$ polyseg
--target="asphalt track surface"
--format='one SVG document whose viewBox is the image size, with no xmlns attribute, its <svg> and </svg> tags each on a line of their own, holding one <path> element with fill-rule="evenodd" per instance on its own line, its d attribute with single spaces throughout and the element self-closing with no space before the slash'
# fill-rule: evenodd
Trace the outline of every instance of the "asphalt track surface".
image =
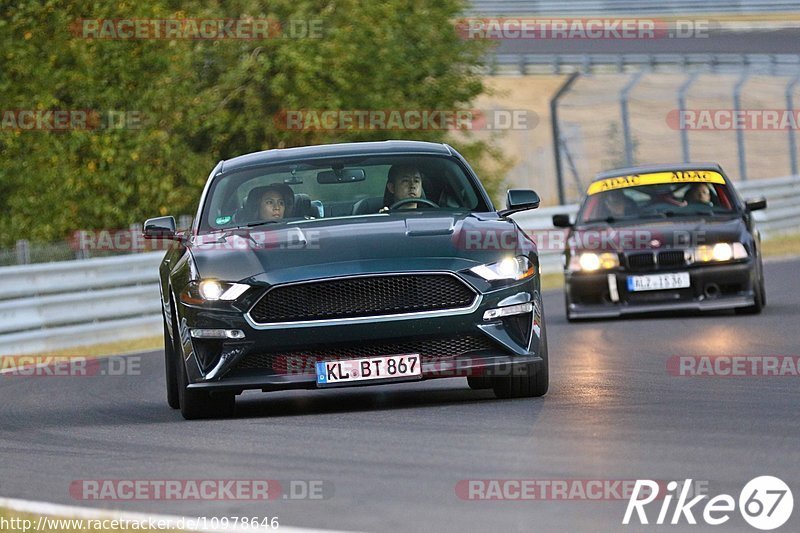
<svg viewBox="0 0 800 533">
<path fill-rule="evenodd" d="M 522 39 L 497 39 L 494 52 L 499 54 L 680 54 L 797 54 L 800 50 L 800 29 L 788 28 L 787 29 L 757 30 L 742 32 L 723 32 L 711 31 L 701 33 L 702 37 L 677 38 L 627 39 Z"/>
<path fill-rule="evenodd" d="M 191 516 L 278 516 L 282 525 L 346 530 L 537 531 L 662 530 L 653 526 L 620 526 L 627 501 L 466 501 L 456 495 L 457 482 L 470 479 L 609 479 L 704 480 L 711 494 L 738 494 L 745 483 L 758 475 L 776 475 L 788 483 L 800 503 L 800 425 L 797 377 L 676 377 L 667 372 L 667 359 L 674 355 L 798 355 L 800 351 L 800 260 L 769 262 L 765 267 L 769 302 L 762 316 L 738 316 L 727 313 L 698 316 L 683 315 L 567 324 L 560 291 L 549 291 L 545 296 L 551 363 L 551 391 L 542 399 L 496 400 L 489 391 L 469 391 L 464 378 L 338 390 L 240 395 L 235 419 L 187 422 L 166 406 L 161 352 L 141 354 L 141 375 L 78 377 L 0 376 L 0 496 L 132 511 Z M 70 483 L 81 479 L 238 479 L 323 480 L 326 500 L 225 501 L 83 501 L 70 496 Z M 713 529 L 754 531 L 736 514 L 728 524 Z M 799 510 L 781 531 L 800 530 Z"/>
</svg>

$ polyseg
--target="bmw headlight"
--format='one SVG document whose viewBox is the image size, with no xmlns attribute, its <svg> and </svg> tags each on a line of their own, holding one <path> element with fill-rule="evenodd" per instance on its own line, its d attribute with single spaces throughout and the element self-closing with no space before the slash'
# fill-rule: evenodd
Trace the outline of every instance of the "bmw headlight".
<svg viewBox="0 0 800 533">
<path fill-rule="evenodd" d="M 732 244 L 723 242 L 712 245 L 701 245 L 694 248 L 693 253 L 693 259 L 695 263 L 716 262 L 722 262 L 739 259 L 744 259 L 749 256 L 743 244 L 738 242 Z"/>
<path fill-rule="evenodd" d="M 519 280 L 527 278 L 535 274 L 535 268 L 532 262 L 525 256 L 519 256 L 515 257 L 507 257 L 498 262 L 481 265 L 471 268 L 470 271 L 488 281 L 505 280 Z"/>
<path fill-rule="evenodd" d="M 580 271 L 591 272 L 601 270 L 607 270 L 615 268 L 619 266 L 619 259 L 618 254 L 614 253 L 606 252 L 598 254 L 593 252 L 583 252 L 572 255 L 570 261 L 569 270 L 574 271 Z"/>
<path fill-rule="evenodd" d="M 210 301 L 232 301 L 237 299 L 249 289 L 249 285 L 244 284 L 224 282 L 211 279 L 197 281 L 191 281 L 181 295 L 181 299 L 184 303 L 193 304 L 199 304 Z"/>
</svg>

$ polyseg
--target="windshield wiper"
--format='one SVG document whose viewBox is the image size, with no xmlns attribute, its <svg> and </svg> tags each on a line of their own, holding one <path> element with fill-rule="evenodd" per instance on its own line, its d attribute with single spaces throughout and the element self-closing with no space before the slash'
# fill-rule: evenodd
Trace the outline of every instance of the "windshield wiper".
<svg viewBox="0 0 800 533">
<path fill-rule="evenodd" d="M 602 218 L 598 218 L 586 220 L 581 221 L 582 224 L 603 223 L 609 224 L 625 220 L 630 220 L 638 217 L 635 215 L 626 215 L 618 217 L 609 216 Z"/>
<path fill-rule="evenodd" d="M 282 221 L 282 219 L 273 219 L 271 220 L 267 220 L 259 221 L 234 227 L 235 228 L 229 228 L 233 230 L 239 229 L 243 229 L 261 226 L 271 224 L 278 223 Z"/>
</svg>

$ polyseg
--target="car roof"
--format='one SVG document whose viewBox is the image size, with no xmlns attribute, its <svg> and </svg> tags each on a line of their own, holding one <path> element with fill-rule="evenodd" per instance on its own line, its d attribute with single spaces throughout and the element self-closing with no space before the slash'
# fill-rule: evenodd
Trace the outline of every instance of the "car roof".
<svg viewBox="0 0 800 533">
<path fill-rule="evenodd" d="M 705 170 L 714 171 L 719 173 L 727 179 L 726 175 L 719 164 L 715 163 L 684 163 L 676 164 L 664 164 L 644 165 L 614 169 L 602 172 L 598 174 L 593 178 L 592 182 L 614 177 L 650 173 L 680 171 Z"/>
<path fill-rule="evenodd" d="M 447 144 L 417 141 L 399 140 L 390 140 L 375 142 L 356 142 L 318 145 L 269 150 L 242 155 L 222 162 L 218 172 L 225 172 L 248 167 L 305 159 L 358 156 L 365 155 L 418 154 L 443 155 L 454 155 L 452 150 Z"/>
</svg>

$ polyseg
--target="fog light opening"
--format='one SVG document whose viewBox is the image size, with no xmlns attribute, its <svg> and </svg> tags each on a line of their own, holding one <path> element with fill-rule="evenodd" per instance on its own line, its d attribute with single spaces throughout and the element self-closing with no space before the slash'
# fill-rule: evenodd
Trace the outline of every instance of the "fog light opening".
<svg viewBox="0 0 800 533">
<path fill-rule="evenodd" d="M 720 289 L 718 285 L 714 283 L 710 283 L 705 286 L 704 295 L 709 299 L 713 299 L 719 296 L 720 292 Z"/>
</svg>

